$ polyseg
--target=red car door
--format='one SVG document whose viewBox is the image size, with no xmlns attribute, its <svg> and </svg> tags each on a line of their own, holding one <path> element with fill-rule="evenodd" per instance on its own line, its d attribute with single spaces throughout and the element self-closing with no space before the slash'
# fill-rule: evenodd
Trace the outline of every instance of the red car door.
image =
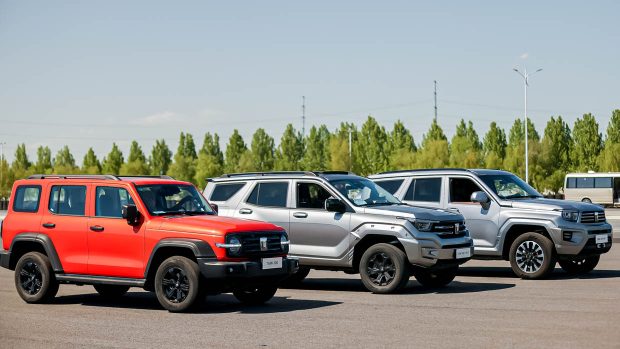
<svg viewBox="0 0 620 349">
<path fill-rule="evenodd" d="M 51 238 L 65 273 L 70 274 L 87 274 L 88 247 L 86 235 L 89 209 L 86 199 L 91 185 L 74 182 L 68 185 L 58 182 L 49 184 L 49 190 L 44 190 L 50 194 L 42 198 L 43 214 L 40 231 Z"/>
<path fill-rule="evenodd" d="M 132 226 L 121 216 L 122 205 L 134 203 L 127 186 L 93 185 L 93 193 L 89 197 L 93 203 L 93 213 L 88 221 L 88 247 L 89 251 L 88 266 L 88 273 L 92 275 L 131 278 L 144 278 L 144 224 Z"/>
</svg>

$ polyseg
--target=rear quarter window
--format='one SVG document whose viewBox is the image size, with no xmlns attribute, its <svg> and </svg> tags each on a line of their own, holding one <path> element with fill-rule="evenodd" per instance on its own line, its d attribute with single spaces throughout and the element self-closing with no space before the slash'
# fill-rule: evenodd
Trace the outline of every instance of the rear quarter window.
<svg viewBox="0 0 620 349">
<path fill-rule="evenodd" d="M 33 213 L 38 211 L 40 201 L 41 191 L 41 186 L 19 186 L 16 190 L 14 198 L 13 206 L 13 210 L 17 212 L 29 212 Z"/>
<path fill-rule="evenodd" d="M 216 184 L 210 197 L 209 200 L 214 201 L 226 201 L 236 194 L 244 187 L 246 183 L 236 183 L 220 184 Z"/>
<path fill-rule="evenodd" d="M 398 179 L 394 180 L 391 180 L 375 181 L 376 183 L 391 194 L 393 195 L 395 194 L 402 184 L 404 180 L 402 179 Z"/>
</svg>

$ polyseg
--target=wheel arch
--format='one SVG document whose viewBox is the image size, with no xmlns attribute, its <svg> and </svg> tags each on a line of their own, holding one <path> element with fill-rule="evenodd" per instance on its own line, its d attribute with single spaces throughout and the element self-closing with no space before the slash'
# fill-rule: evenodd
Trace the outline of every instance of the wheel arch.
<svg viewBox="0 0 620 349">
<path fill-rule="evenodd" d="M 9 264 L 9 269 L 14 270 L 19 259 L 25 254 L 29 252 L 39 252 L 45 254 L 50 261 L 54 272 L 59 273 L 63 271 L 62 265 L 59 258 L 53 243 L 50 237 L 44 234 L 36 233 L 20 233 L 13 238 L 10 247 L 10 252 L 11 252 Z"/>
<path fill-rule="evenodd" d="M 553 239 L 544 224 L 540 223 L 515 223 L 507 227 L 504 237 L 501 252 L 502 250 L 502 258 L 507 261 L 509 257 L 510 248 L 513 242 L 521 235 L 528 233 L 536 233 L 546 237 L 551 241 L 554 246 L 553 250 L 555 251 L 555 245 Z"/>
</svg>

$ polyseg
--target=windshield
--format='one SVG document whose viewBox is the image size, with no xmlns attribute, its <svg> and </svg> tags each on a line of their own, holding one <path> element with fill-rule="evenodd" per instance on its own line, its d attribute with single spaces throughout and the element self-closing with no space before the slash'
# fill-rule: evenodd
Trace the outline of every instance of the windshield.
<svg viewBox="0 0 620 349">
<path fill-rule="evenodd" d="M 492 190 L 502 199 L 534 198 L 541 197 L 543 196 L 514 174 L 506 174 L 504 175 L 481 175 L 479 176 L 486 185 Z"/>
<path fill-rule="evenodd" d="M 145 185 L 137 186 L 137 190 L 142 200 L 151 214 L 156 215 L 181 214 L 196 215 L 215 214 L 213 210 L 201 194 L 197 190 L 194 186 L 190 185 L 176 184 L 160 184 L 156 185 Z"/>
<path fill-rule="evenodd" d="M 368 179 L 362 178 L 354 178 L 337 179 L 328 181 L 341 193 L 351 201 L 354 205 L 359 206 L 388 205 L 398 204 L 401 202 L 393 196 L 387 191 Z"/>
</svg>

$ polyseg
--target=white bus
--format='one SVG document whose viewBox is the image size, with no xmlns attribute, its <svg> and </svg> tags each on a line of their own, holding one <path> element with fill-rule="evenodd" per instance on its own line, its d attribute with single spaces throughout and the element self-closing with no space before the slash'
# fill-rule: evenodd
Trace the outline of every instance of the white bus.
<svg viewBox="0 0 620 349">
<path fill-rule="evenodd" d="M 603 205 L 620 206 L 620 172 L 598 173 L 591 172 L 587 173 L 568 173 L 565 178 L 564 195 L 566 200 L 589 202 Z"/>
</svg>

